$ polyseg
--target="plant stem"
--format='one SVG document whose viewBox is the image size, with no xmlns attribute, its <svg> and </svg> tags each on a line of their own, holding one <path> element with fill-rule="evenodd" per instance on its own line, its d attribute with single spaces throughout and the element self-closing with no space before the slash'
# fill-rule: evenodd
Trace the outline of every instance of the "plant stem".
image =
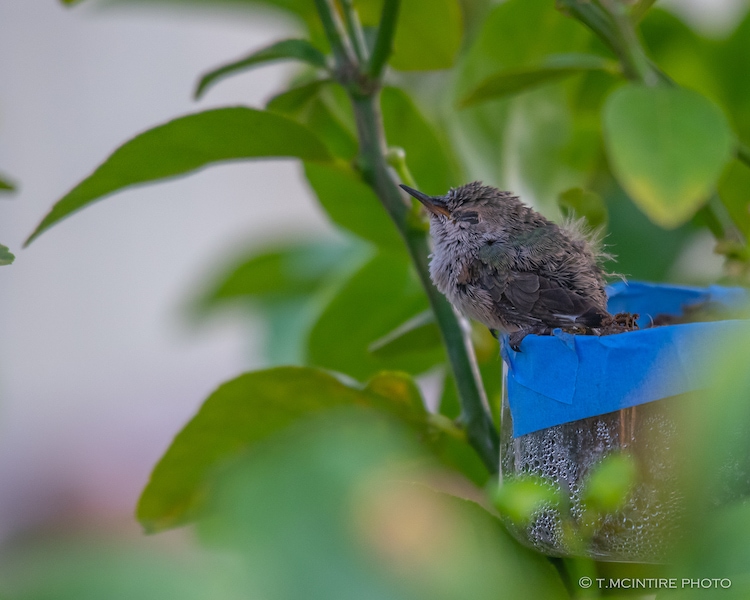
<svg viewBox="0 0 750 600">
<path fill-rule="evenodd" d="M 353 6 L 353 0 L 340 0 L 343 10 L 344 17 L 347 29 L 352 43 L 353 49 L 359 64 L 364 64 L 367 59 L 367 47 L 361 25 L 358 15 Z"/>
<path fill-rule="evenodd" d="M 411 203 L 406 201 L 394 178 L 386 160 L 387 150 L 379 105 L 380 79 L 389 56 L 399 7 L 399 0 L 384 0 L 381 22 L 372 56 L 365 73 L 358 64 L 356 74 L 350 71 L 352 64 L 346 57 L 335 53 L 340 81 L 348 93 L 354 111 L 359 143 L 357 165 L 364 179 L 375 192 L 391 217 L 403 238 L 417 273 L 428 298 L 442 335 L 451 367 L 455 376 L 462 410 L 461 417 L 469 441 L 490 471 L 497 474 L 499 468 L 499 446 L 498 435 L 487 409 L 487 402 L 473 348 L 468 327 L 463 327 L 459 318 L 444 296 L 435 288 L 430 279 L 428 266 L 429 246 L 428 235 L 424 228 L 413 226 L 409 218 Z M 332 6 L 323 0 L 315 1 L 332 48 L 345 47 L 342 29 L 325 25 L 333 21 Z"/>
<path fill-rule="evenodd" d="M 392 51 L 393 40 L 395 33 L 400 5 L 400 0 L 384 0 L 379 27 L 371 58 L 367 70 L 367 74 L 372 78 L 379 79 Z"/>
<path fill-rule="evenodd" d="M 359 168 L 366 182 L 373 188 L 394 221 L 406 243 L 409 253 L 428 298 L 440 329 L 457 385 L 462 409 L 461 420 L 465 426 L 468 439 L 493 474 L 499 470 L 499 445 L 497 432 L 486 409 L 487 403 L 468 329 L 462 326 L 452 307 L 430 280 L 428 266 L 429 246 L 427 234 L 424 230 L 410 227 L 408 217 L 411 205 L 405 201 L 388 168 L 385 158 L 385 141 L 378 104 L 379 94 L 375 93 L 352 98 L 354 111 L 360 142 Z"/>
<path fill-rule="evenodd" d="M 340 20 L 331 0 L 314 0 L 327 38 L 329 42 L 337 64 L 341 67 L 352 63 L 352 57 L 346 41 L 347 39 Z"/>
</svg>

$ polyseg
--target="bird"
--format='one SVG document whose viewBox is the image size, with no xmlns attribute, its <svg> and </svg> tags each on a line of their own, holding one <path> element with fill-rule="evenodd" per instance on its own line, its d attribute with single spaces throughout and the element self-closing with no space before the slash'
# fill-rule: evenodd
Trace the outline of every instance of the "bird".
<svg viewBox="0 0 750 600">
<path fill-rule="evenodd" d="M 595 333 L 609 315 L 606 307 L 605 278 L 602 262 L 608 255 L 601 251 L 597 234 L 586 231 L 579 220 L 558 225 L 525 204 L 515 194 L 475 182 L 451 189 L 444 196 L 430 196 L 405 185 L 399 186 L 424 205 L 430 216 L 430 234 L 434 242 L 429 265 L 431 279 L 437 288 L 460 313 L 487 326 L 496 338 L 505 333 L 513 350 L 520 351 L 521 343 L 528 333 L 548 334 L 557 328 L 574 333 Z"/>
</svg>

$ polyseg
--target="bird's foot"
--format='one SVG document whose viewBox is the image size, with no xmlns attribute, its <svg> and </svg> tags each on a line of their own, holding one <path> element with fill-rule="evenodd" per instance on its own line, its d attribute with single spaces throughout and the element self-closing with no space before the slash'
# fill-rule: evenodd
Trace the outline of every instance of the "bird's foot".
<svg viewBox="0 0 750 600">
<path fill-rule="evenodd" d="M 552 328 L 545 326 L 536 326 L 520 330 L 510 333 L 508 339 L 510 347 L 516 352 L 521 352 L 520 346 L 525 337 L 530 334 L 543 335 L 550 335 Z"/>
</svg>

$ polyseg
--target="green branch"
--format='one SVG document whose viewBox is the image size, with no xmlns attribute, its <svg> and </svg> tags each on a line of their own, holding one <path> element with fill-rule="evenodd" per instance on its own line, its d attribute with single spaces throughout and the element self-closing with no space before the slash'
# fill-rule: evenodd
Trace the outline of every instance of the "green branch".
<svg viewBox="0 0 750 600">
<path fill-rule="evenodd" d="M 433 285 L 429 277 L 428 258 L 430 251 L 428 235 L 424 228 L 412 226 L 410 217 L 411 205 L 403 196 L 388 164 L 385 137 L 379 105 L 380 77 L 389 57 L 398 14 L 399 0 L 385 0 L 378 34 L 371 59 L 366 72 L 347 73 L 345 65 L 337 55 L 338 71 L 353 107 L 359 142 L 357 165 L 364 179 L 374 190 L 402 236 L 438 323 L 458 389 L 462 410 L 461 419 L 469 441 L 492 474 L 499 471 L 499 446 L 498 435 L 487 409 L 487 403 L 468 328 L 462 326 L 461 321 L 447 300 Z M 335 27 L 325 27 L 331 47 L 340 47 L 345 44 L 338 36 L 343 35 Z M 324 22 L 332 20 L 332 7 L 321 0 L 315 0 Z"/>
<path fill-rule="evenodd" d="M 393 40 L 394 39 L 400 5 L 400 0 L 384 0 L 379 27 L 372 54 L 367 70 L 367 74 L 372 78 L 379 79 L 392 52 Z"/>
<path fill-rule="evenodd" d="M 330 45 L 337 64 L 341 66 L 352 64 L 352 57 L 347 42 L 347 38 L 340 20 L 331 0 L 315 0 L 315 4 L 319 14 L 325 33 Z"/>
<path fill-rule="evenodd" d="M 367 47 L 360 21 L 353 5 L 353 0 L 340 0 L 342 7 L 347 30 L 356 56 L 359 64 L 364 64 L 367 59 Z"/>
</svg>

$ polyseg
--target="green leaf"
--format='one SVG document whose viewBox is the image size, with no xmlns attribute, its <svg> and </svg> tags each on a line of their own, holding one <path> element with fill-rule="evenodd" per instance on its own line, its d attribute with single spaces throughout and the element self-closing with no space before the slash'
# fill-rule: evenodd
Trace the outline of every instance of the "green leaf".
<svg viewBox="0 0 750 600">
<path fill-rule="evenodd" d="M 509 518 L 515 523 L 522 525 L 528 524 L 537 514 L 541 510 L 555 506 L 560 502 L 560 493 L 548 480 L 532 475 L 524 475 L 505 481 L 496 489 L 493 495 L 493 503 L 500 513 Z"/>
<path fill-rule="evenodd" d="M 750 232 L 750 169 L 744 164 L 734 159 L 722 175 L 718 188 L 722 202 L 726 207 L 733 221 L 746 238 Z"/>
<path fill-rule="evenodd" d="M 326 277 L 339 267 L 348 263 L 352 254 L 360 255 L 350 243 L 310 242 L 308 243 L 295 243 L 280 247 L 258 250 L 245 254 L 224 271 L 203 295 L 200 304 L 201 309 L 211 308 L 226 301 L 239 298 L 250 299 L 262 299 L 274 302 L 287 298 L 309 295 L 319 288 Z"/>
<path fill-rule="evenodd" d="M 377 358 L 386 359 L 414 352 L 432 351 L 438 349 L 442 344 L 441 332 L 430 309 L 415 316 L 381 338 L 373 342 L 369 347 L 369 351 Z"/>
<path fill-rule="evenodd" d="M 461 8 L 458 0 L 411 0 L 401 3 L 390 63 L 393 68 L 405 71 L 416 71 L 446 69 L 453 66 L 461 44 L 463 29 L 463 20 Z M 383 0 L 359 0 L 357 3 L 364 26 L 376 26 L 379 21 Z"/>
<path fill-rule="evenodd" d="M 466 107 L 490 100 L 502 98 L 535 88 L 545 84 L 561 80 L 570 76 L 592 71 L 600 71 L 615 74 L 619 69 L 617 63 L 599 56 L 584 54 L 563 54 L 548 56 L 543 63 L 539 65 L 508 69 L 492 75 L 485 79 L 462 98 L 460 102 L 460 107 Z"/>
<path fill-rule="evenodd" d="M 207 89 L 221 79 L 269 62 L 292 59 L 301 61 L 321 69 L 325 69 L 327 64 L 325 55 L 306 40 L 298 39 L 291 39 L 278 42 L 251 54 L 243 58 L 213 70 L 202 76 L 194 93 L 196 99 L 201 98 Z"/>
<path fill-rule="evenodd" d="M 591 172 L 601 160 L 600 151 L 601 132 L 598 120 L 578 117 L 568 106 L 564 89 L 560 86 L 553 86 L 547 89 L 536 89 L 512 100 L 508 114 L 507 128 L 503 135 L 503 142 L 507 149 L 502 165 L 504 181 L 513 182 L 513 187 L 522 189 L 524 201 L 550 213 L 556 213 L 558 194 L 563 190 L 584 185 L 591 177 Z"/>
<path fill-rule="evenodd" d="M 414 373 L 421 373 L 444 360 L 442 348 L 425 351 L 421 349 L 412 349 L 397 356 L 385 357 L 377 356 L 368 351 L 372 344 L 406 321 L 428 308 L 427 300 L 406 258 L 383 255 L 378 255 L 369 262 L 347 282 L 324 310 L 311 331 L 308 346 L 309 361 L 314 365 L 345 373 L 357 379 L 364 379 L 376 372 L 385 369 L 396 369 Z"/>
<path fill-rule="evenodd" d="M 15 260 L 15 256 L 9 251 L 9 248 L 1 244 L 0 245 L 0 266 L 10 265 Z"/>
<path fill-rule="evenodd" d="M 448 599 L 495 600 L 499 598 L 541 598 L 552 600 L 568 596 L 554 568 L 542 554 L 520 547 L 501 526 L 498 520 L 477 504 L 436 490 L 434 463 L 415 445 L 409 431 L 363 410 L 352 409 L 300 423 L 265 442 L 221 475 L 214 495 L 215 517 L 202 522 L 198 532 L 217 546 L 239 550 L 243 559 L 241 563 L 255 593 L 245 597 L 393 600 Z"/>
<path fill-rule="evenodd" d="M 636 483 L 637 471 L 637 466 L 633 457 L 623 453 L 608 455 L 597 465 L 587 478 L 583 490 L 582 501 L 590 508 L 601 514 L 611 513 L 619 509 L 626 501 L 631 490 Z"/>
<path fill-rule="evenodd" d="M 549 0 L 507 0 L 493 9 L 484 21 L 482 28 L 462 64 L 458 90 L 468 90 L 474 88 L 484 79 L 503 70 L 522 68 L 541 63 L 552 53 L 577 53 L 587 51 L 593 36 L 586 28 L 573 19 L 563 16 Z"/>
<path fill-rule="evenodd" d="M 0 193 L 4 193 L 11 192 L 16 190 L 16 185 L 9 180 L 5 176 L 0 176 Z"/>
<path fill-rule="evenodd" d="M 194 518 L 202 508 L 210 475 L 226 461 L 245 452 L 259 442 L 299 420 L 341 406 L 361 406 L 374 407 L 400 415 L 407 420 L 418 419 L 423 412 L 416 387 L 410 379 L 401 374 L 381 373 L 365 388 L 345 384 L 329 374 L 315 369 L 296 367 L 280 367 L 246 374 L 222 385 L 206 400 L 196 415 L 176 437 L 169 449 L 156 466 L 138 504 L 137 517 L 147 531 L 155 531 L 180 525 Z"/>
<path fill-rule="evenodd" d="M 603 119 L 606 148 L 614 174 L 636 204 L 652 221 L 665 228 L 673 228 L 689 220 L 708 198 L 730 156 L 733 144 L 731 132 L 721 111 L 703 96 L 690 90 L 664 87 L 649 88 L 629 83 L 612 94 L 605 105 Z"/>
<path fill-rule="evenodd" d="M 388 214 L 373 191 L 350 167 L 338 164 L 332 165 L 313 163 L 305 163 L 305 174 L 307 179 L 321 204 L 334 223 L 362 238 L 375 244 L 380 248 L 389 252 L 399 254 L 405 254 L 404 244 Z"/>
<path fill-rule="evenodd" d="M 289 116 L 294 116 L 304 109 L 311 100 L 316 97 L 323 86 L 331 83 L 331 80 L 324 79 L 322 80 L 316 80 L 294 87 L 279 94 L 271 98 L 266 105 L 266 109 Z"/>
<path fill-rule="evenodd" d="M 312 161 L 329 161 L 332 157 L 322 142 L 304 126 L 278 114 L 240 107 L 211 110 L 182 117 L 142 133 L 121 146 L 91 175 L 55 204 L 26 242 L 26 246 L 43 232 L 72 213 L 108 195 L 131 186 L 186 174 L 216 162 L 253 158 L 294 157 Z"/>
<path fill-rule="evenodd" d="M 601 196 L 594 192 L 579 187 L 569 189 L 561 193 L 558 198 L 558 203 L 565 217 L 580 218 L 585 218 L 589 227 L 596 229 L 607 224 L 608 216 L 607 208 Z"/>
<path fill-rule="evenodd" d="M 347 161 L 354 159 L 358 149 L 358 145 L 354 133 L 346 123 L 348 115 L 342 114 L 324 92 L 332 88 L 327 86 L 330 80 L 317 80 L 294 88 L 276 96 L 269 101 L 267 108 L 291 117 L 308 127 L 325 142 L 332 154 Z"/>
<path fill-rule="evenodd" d="M 420 189 L 429 194 L 441 195 L 446 193 L 450 187 L 460 185 L 455 160 L 447 149 L 447 145 L 434 128 L 421 113 L 410 97 L 400 89 L 387 86 L 382 92 L 381 101 L 383 119 L 388 145 L 402 147 L 406 153 L 406 162 Z"/>
</svg>

